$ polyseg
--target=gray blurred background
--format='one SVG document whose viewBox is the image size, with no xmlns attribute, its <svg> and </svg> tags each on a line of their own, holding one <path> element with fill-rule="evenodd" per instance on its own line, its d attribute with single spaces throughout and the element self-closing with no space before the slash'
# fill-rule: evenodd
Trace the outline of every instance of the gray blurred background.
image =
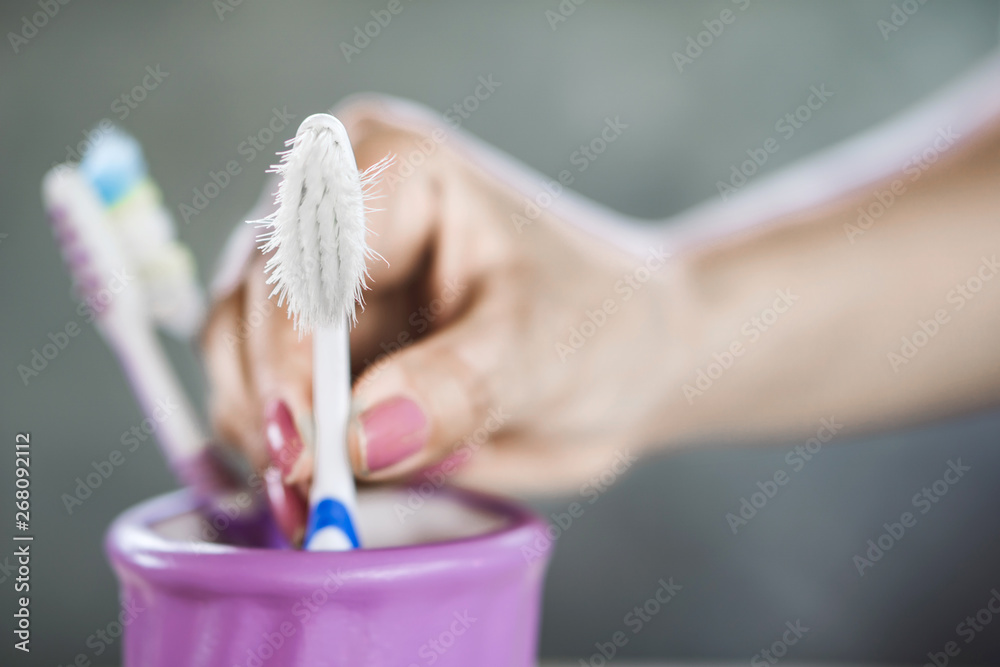
<svg viewBox="0 0 1000 667">
<path fill-rule="evenodd" d="M 244 0 L 221 16 L 211 2 L 141 3 L 89 1 L 67 4 L 15 54 L 8 37 L 0 49 L 0 203 L 0 284 L 4 285 L 0 374 L 2 437 L 11 449 L 15 431 L 32 432 L 35 547 L 33 590 L 34 649 L 28 661 L 16 655 L 5 619 L 0 664 L 66 665 L 82 652 L 99 664 L 114 664 L 119 646 L 98 657 L 86 639 L 117 615 L 116 586 L 100 546 L 105 527 L 123 508 L 175 486 L 154 446 L 144 446 L 69 517 L 60 499 L 143 418 L 110 352 L 91 325 L 25 387 L 15 369 L 77 315 L 65 271 L 41 210 L 38 182 L 101 118 L 119 119 L 114 100 L 141 82 L 148 65 L 169 74 L 121 123 L 144 144 L 152 171 L 174 211 L 231 158 L 245 169 L 179 234 L 194 248 L 203 276 L 208 274 L 226 235 L 257 197 L 273 154 L 304 117 L 358 91 L 379 91 L 410 98 L 442 112 L 472 93 L 482 75 L 502 83 L 463 127 L 551 177 L 567 167 L 571 153 L 598 132 L 606 116 L 618 116 L 631 127 L 574 185 L 582 194 L 636 217 L 661 219 L 717 194 L 715 183 L 773 132 L 774 121 L 804 102 L 810 86 L 824 84 L 835 96 L 764 167 L 772 170 L 888 118 L 958 76 L 997 45 L 999 7 L 996 1 L 928 2 L 885 40 L 876 22 L 890 18 L 892 1 L 752 1 L 744 12 L 733 2 L 586 2 L 552 29 L 545 11 L 558 12 L 558 2 L 403 2 L 403 9 L 349 64 L 339 46 L 389 3 L 284 3 Z M 735 537 L 723 517 L 779 468 L 792 442 L 734 450 L 722 446 L 676 454 L 645 463 L 600 498 L 560 539 L 548 582 L 542 640 L 543 656 L 586 657 L 623 625 L 623 615 L 655 593 L 658 578 L 673 577 L 684 591 L 621 651 L 629 657 L 749 660 L 798 618 L 810 631 L 786 659 L 921 662 L 955 637 L 956 624 L 983 607 L 1000 578 L 999 412 L 826 447 Z M 957 456 L 973 470 L 862 579 L 850 560 Z M 680 74 L 671 55 L 728 7 L 737 20 Z M 274 107 L 287 107 L 297 120 L 248 164 L 238 146 L 266 125 Z M 962 648 L 956 662 L 994 663 L 1000 655 L 999 621 Z M 34 1 L 18 0 L 0 8 L 2 32 L 21 31 L 22 18 L 39 10 Z M 191 388 L 200 383 L 198 361 L 190 351 L 172 343 L 171 351 Z M 2 454 L 3 516 L 8 520 L 13 456 Z M 2 581 L 3 618 L 10 619 L 12 581 Z M 536 504 L 546 513 L 564 511 L 571 498 Z"/>
</svg>

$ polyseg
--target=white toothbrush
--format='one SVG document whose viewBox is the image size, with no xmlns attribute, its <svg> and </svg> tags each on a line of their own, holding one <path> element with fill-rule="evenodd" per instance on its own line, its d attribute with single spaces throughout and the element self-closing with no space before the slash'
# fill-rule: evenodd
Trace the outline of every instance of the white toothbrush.
<svg viewBox="0 0 1000 667">
<path fill-rule="evenodd" d="M 202 325 L 206 309 L 203 291 L 198 283 L 194 259 L 188 249 L 177 238 L 175 225 L 171 214 L 163 205 L 161 193 L 149 174 L 140 143 L 116 126 L 86 152 L 79 168 L 97 192 L 104 206 L 106 214 L 125 254 L 135 268 L 146 296 L 147 310 L 155 323 L 176 337 L 186 339 L 192 337 Z"/>
<path fill-rule="evenodd" d="M 235 544 L 285 546 L 262 499 L 257 497 L 235 517 L 228 511 L 237 496 L 249 490 L 246 483 L 214 448 L 173 369 L 156 334 L 149 310 L 150 295 L 107 215 L 97 189 L 74 167 L 62 164 L 49 171 L 43 182 L 43 198 L 55 235 L 80 296 L 88 301 L 96 314 L 95 325 L 115 353 L 146 416 L 157 421 L 157 440 L 174 474 L 204 502 L 204 512 L 213 520 L 224 513 L 226 539 Z M 172 328 L 181 335 L 200 314 L 180 311 L 184 304 L 198 308 L 200 291 L 193 275 L 176 275 L 187 263 L 173 264 L 174 275 L 158 275 L 181 289 L 177 298 L 165 298 L 160 303 L 173 303 L 176 307 L 162 311 L 176 325 Z M 117 272 L 119 277 L 116 294 L 109 290 Z"/>
<path fill-rule="evenodd" d="M 67 164 L 52 168 L 43 181 L 43 198 L 57 239 L 81 297 L 88 301 L 97 313 L 95 324 L 119 358 L 145 414 L 168 414 L 157 424 L 157 435 L 164 447 L 171 465 L 176 470 L 184 469 L 199 456 L 209 440 L 199 422 L 158 341 L 146 308 L 145 296 L 132 262 L 124 252 L 112 229 L 96 192 L 80 172 Z M 133 276 L 114 293 L 109 289 L 117 272 L 120 277 Z M 156 408 L 161 401 L 173 407 L 168 411 Z"/>
<path fill-rule="evenodd" d="M 361 301 L 367 275 L 366 260 L 373 254 L 365 243 L 365 187 L 389 162 L 383 161 L 361 176 L 358 172 L 353 151 L 344 126 L 335 117 L 316 113 L 303 121 L 279 164 L 272 169 L 282 176 L 276 199 L 278 211 L 263 222 L 270 230 L 261 236 L 261 251 L 274 253 L 265 265 L 280 306 L 286 302 L 299 332 L 312 331 L 314 352 L 313 400 L 316 432 L 315 462 L 305 546 L 309 550 L 343 550 L 360 547 L 355 524 L 355 488 L 346 443 L 350 403 L 349 327 L 354 320 L 354 304 Z"/>
</svg>

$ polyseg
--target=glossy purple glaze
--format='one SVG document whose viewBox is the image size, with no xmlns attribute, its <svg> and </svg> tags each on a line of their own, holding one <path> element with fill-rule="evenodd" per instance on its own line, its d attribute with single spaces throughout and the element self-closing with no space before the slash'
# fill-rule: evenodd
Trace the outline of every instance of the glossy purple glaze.
<svg viewBox="0 0 1000 667">
<path fill-rule="evenodd" d="M 548 541 L 538 539 L 547 526 L 529 511 L 503 500 L 463 491 L 442 491 L 462 503 L 504 518 L 504 526 L 493 532 L 465 539 L 402 547 L 341 552 L 316 552 L 246 548 L 167 540 L 149 526 L 196 509 L 196 501 L 185 491 L 150 500 L 126 512 L 112 525 L 105 544 L 121 586 L 123 603 L 137 611 L 124 632 L 124 667 L 301 667 L 348 666 L 527 667 L 535 663 L 542 585 L 548 558 Z"/>
</svg>

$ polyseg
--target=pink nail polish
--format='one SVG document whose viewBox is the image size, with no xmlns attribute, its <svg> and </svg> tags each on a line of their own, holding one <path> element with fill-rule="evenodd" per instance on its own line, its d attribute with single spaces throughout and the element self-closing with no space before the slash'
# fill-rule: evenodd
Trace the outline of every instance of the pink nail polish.
<svg viewBox="0 0 1000 667">
<path fill-rule="evenodd" d="M 276 467 L 270 467 L 265 471 L 264 478 L 268 501 L 273 515 L 278 527 L 292 545 L 298 546 L 303 539 L 306 525 L 307 511 L 307 502 L 296 490 L 283 482 L 281 473 Z"/>
<path fill-rule="evenodd" d="M 303 451 L 303 444 L 288 406 L 282 401 L 273 401 L 267 407 L 265 414 L 265 434 L 269 449 L 272 462 L 281 472 L 282 476 L 287 476 Z"/>
<path fill-rule="evenodd" d="M 279 527 L 292 544 L 298 544 L 304 533 L 307 511 L 307 501 L 293 488 L 285 484 L 283 480 L 297 460 L 303 449 L 302 441 L 295 426 L 290 411 L 284 402 L 274 401 L 267 406 L 265 414 L 265 433 L 272 462 L 272 466 L 264 473 L 265 487 L 272 512 Z"/>
<path fill-rule="evenodd" d="M 407 398 L 397 397 L 382 402 L 362 413 L 359 418 L 363 431 L 365 456 L 367 468 L 372 471 L 383 469 L 401 461 L 417 452 L 425 446 L 427 439 L 427 420 L 423 412 L 415 402 Z"/>
</svg>

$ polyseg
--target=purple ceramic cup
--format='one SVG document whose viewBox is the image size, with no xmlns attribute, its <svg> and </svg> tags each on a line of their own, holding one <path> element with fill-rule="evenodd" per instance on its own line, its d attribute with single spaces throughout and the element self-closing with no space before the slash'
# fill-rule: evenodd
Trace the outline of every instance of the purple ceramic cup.
<svg viewBox="0 0 1000 667">
<path fill-rule="evenodd" d="M 407 489 L 369 491 L 359 494 L 358 523 L 365 549 L 347 552 L 313 552 L 235 547 L 207 541 L 194 498 L 183 491 L 149 500 L 124 513 L 111 527 L 105 544 L 122 589 L 125 667 L 300 667 L 347 666 L 527 667 L 535 664 L 542 586 L 549 555 L 546 524 L 527 510 L 508 501 L 464 491 L 442 490 L 427 499 Z"/>
</svg>

